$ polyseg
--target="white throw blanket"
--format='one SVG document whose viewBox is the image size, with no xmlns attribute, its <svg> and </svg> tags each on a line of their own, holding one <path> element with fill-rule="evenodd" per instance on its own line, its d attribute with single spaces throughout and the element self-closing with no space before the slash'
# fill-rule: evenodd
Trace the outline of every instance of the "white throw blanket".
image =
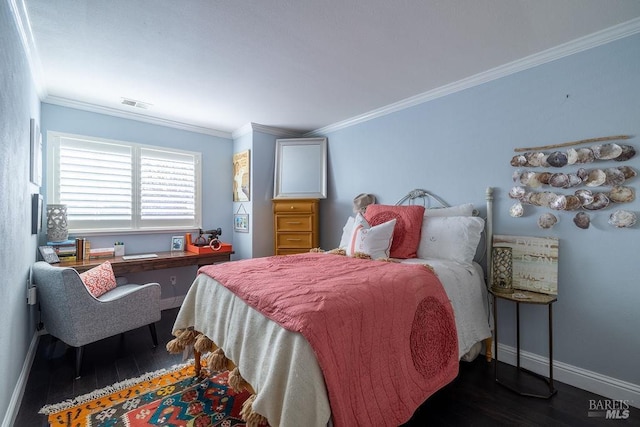
<svg viewBox="0 0 640 427">
<path fill-rule="evenodd" d="M 254 410 L 267 418 L 272 426 L 293 427 L 325 427 L 330 419 L 330 408 L 323 377 L 313 351 L 307 341 L 301 334 L 288 331 L 248 306 L 231 292 L 206 275 L 201 274 L 196 278 L 187 295 L 174 325 L 174 330 L 192 326 L 215 342 L 238 367 L 242 376 L 251 384 L 258 395 L 253 405 Z"/>
</svg>

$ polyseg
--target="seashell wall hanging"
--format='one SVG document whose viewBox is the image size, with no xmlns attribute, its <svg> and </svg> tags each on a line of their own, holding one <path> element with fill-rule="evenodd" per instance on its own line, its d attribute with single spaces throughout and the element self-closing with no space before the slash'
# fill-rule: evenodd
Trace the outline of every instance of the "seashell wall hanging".
<svg viewBox="0 0 640 427">
<path fill-rule="evenodd" d="M 547 229 L 552 228 L 558 221 L 557 217 L 554 215 L 550 213 L 543 213 L 538 219 L 538 225 L 540 228 Z"/>
<path fill-rule="evenodd" d="M 588 229 L 590 225 L 590 215 L 585 212 L 578 212 L 575 216 L 573 220 L 576 226 L 582 229 Z"/>
<path fill-rule="evenodd" d="M 631 139 L 630 135 L 618 135 L 537 147 L 519 148 L 514 150 L 521 153 L 512 157 L 510 164 L 518 168 L 560 168 L 573 165 L 578 169 L 559 172 L 516 169 L 511 177 L 516 184 L 509 190 L 509 197 L 516 201 L 509 209 L 509 215 L 515 218 L 524 216 L 524 205 L 536 206 L 557 211 L 578 211 L 573 218 L 574 224 L 581 229 L 588 229 L 592 221 L 588 212 L 596 212 L 606 208 L 613 204 L 629 203 L 635 201 L 635 190 L 625 183 L 637 176 L 637 171 L 628 166 L 593 168 L 587 168 L 579 166 L 596 162 L 616 161 L 621 162 L 633 158 L 636 154 L 636 150 L 633 146 L 609 141 Z M 610 215 L 608 223 L 617 228 L 631 228 L 636 222 L 636 213 L 619 209 Z M 552 228 L 560 219 L 552 213 L 546 212 L 538 217 L 537 223 L 540 228 L 547 229 Z M 598 143 L 587 147 L 557 149 L 586 143 Z M 571 194 L 561 194 L 565 190 L 581 186 L 587 187 L 577 189 Z M 599 191 L 592 191 L 600 187 L 610 187 Z M 552 191 L 544 191 L 545 186 Z M 544 149 L 556 149 L 550 152 Z"/>
<path fill-rule="evenodd" d="M 519 167 L 552 167 L 559 168 L 568 165 L 590 163 L 596 161 L 604 161 L 608 160 L 625 161 L 630 159 L 635 156 L 636 152 L 634 147 L 629 145 L 621 145 L 613 143 L 596 145 L 591 147 L 575 149 L 571 148 L 565 151 L 555 151 L 550 153 L 540 152 L 528 152 L 514 156 L 511 160 L 511 165 Z"/>
<path fill-rule="evenodd" d="M 617 210 L 611 214 L 608 223 L 618 228 L 623 228 L 632 227 L 636 222 L 636 217 L 635 213 L 630 211 L 624 210 Z"/>
</svg>

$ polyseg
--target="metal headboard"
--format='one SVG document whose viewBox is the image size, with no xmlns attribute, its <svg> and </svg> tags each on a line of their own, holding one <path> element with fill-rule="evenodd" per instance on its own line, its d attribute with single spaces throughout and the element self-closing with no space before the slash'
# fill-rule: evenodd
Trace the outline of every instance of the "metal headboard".
<svg viewBox="0 0 640 427">
<path fill-rule="evenodd" d="M 426 190 L 420 189 L 413 189 L 395 204 L 397 205 L 401 205 L 406 202 L 409 202 L 406 204 L 414 204 L 416 199 L 423 199 L 423 205 L 428 208 L 427 203 L 431 199 L 436 201 L 443 207 L 449 207 L 451 206 L 442 199 Z"/>
<path fill-rule="evenodd" d="M 485 243 L 483 252 L 480 257 L 480 261 L 486 257 L 486 280 L 487 286 L 490 286 L 491 282 L 492 260 L 491 261 L 492 247 L 493 225 L 493 187 L 487 187 L 485 195 L 487 215 L 485 219 L 485 224 L 484 237 Z M 410 204 L 415 204 L 417 199 L 422 199 L 422 204 L 426 207 L 430 207 L 430 201 L 433 200 L 439 203 L 440 207 L 450 207 L 450 205 L 441 198 L 426 190 L 422 189 L 413 189 L 395 204 L 400 205 L 405 203 Z M 472 215 L 479 216 L 479 211 L 475 208 Z"/>
</svg>

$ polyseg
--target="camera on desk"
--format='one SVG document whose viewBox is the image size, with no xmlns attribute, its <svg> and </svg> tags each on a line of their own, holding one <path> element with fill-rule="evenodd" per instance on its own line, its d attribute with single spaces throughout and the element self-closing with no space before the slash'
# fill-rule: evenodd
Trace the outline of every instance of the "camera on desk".
<svg viewBox="0 0 640 427">
<path fill-rule="evenodd" d="M 195 240 L 193 244 L 200 247 L 208 246 L 214 250 L 218 250 L 221 246 L 220 242 L 218 238 L 222 233 L 221 227 L 216 229 L 208 230 L 204 231 L 200 228 L 198 237 Z"/>
</svg>

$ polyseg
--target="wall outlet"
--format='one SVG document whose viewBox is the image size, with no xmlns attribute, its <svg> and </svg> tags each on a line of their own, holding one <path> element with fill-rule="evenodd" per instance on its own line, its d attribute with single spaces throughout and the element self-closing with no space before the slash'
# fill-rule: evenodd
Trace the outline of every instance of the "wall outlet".
<svg viewBox="0 0 640 427">
<path fill-rule="evenodd" d="M 177 277 L 175 276 L 170 276 L 169 279 L 171 285 L 176 285 L 177 281 Z"/>
<path fill-rule="evenodd" d="M 36 287 L 34 286 L 28 289 L 27 297 L 27 301 L 28 305 L 35 305 L 37 301 L 36 298 Z"/>
</svg>

